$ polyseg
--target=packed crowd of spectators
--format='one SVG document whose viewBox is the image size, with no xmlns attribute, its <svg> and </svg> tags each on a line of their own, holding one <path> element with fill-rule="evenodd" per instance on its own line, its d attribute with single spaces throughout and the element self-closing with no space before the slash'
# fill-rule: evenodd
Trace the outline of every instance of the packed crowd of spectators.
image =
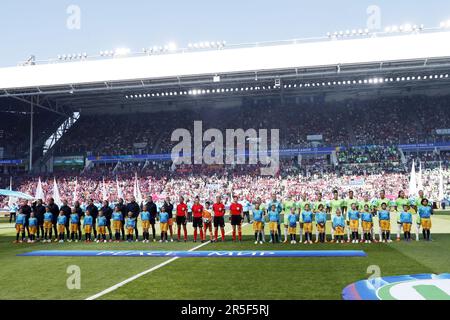
<svg viewBox="0 0 450 320">
<path fill-rule="evenodd" d="M 187 129 L 193 134 L 194 120 L 203 121 L 203 131 L 215 127 L 223 132 L 227 129 L 280 129 L 280 144 L 282 148 L 298 148 L 328 146 L 392 145 L 421 143 L 448 140 L 448 136 L 436 134 L 436 129 L 447 129 L 450 118 L 447 105 L 450 97 L 384 97 L 373 99 L 353 99 L 342 101 L 297 100 L 289 97 L 282 105 L 278 99 L 246 99 L 240 107 L 217 108 L 208 105 L 174 111 L 163 111 L 151 113 L 111 114 L 104 115 L 82 114 L 80 119 L 74 126 L 55 146 L 55 155 L 118 155 L 160 153 L 169 153 L 177 142 L 171 142 L 172 133 L 177 129 Z M 3 144 L 17 145 L 16 141 L 26 141 L 28 119 L 25 115 L 23 121 L 7 121 L 11 127 L 5 130 Z M 308 135 L 322 135 L 322 141 L 308 141 Z M 37 126 L 44 121 L 36 120 Z"/>
<path fill-rule="evenodd" d="M 383 188 L 389 198 L 396 198 L 400 190 L 408 191 L 409 175 L 405 173 L 345 174 L 323 172 L 306 175 L 292 174 L 279 175 L 274 177 L 260 175 L 253 172 L 225 172 L 221 174 L 197 173 L 178 171 L 168 174 L 153 175 L 146 172 L 133 173 L 124 171 L 116 175 L 110 174 L 106 175 L 96 172 L 75 176 L 68 174 L 62 174 L 55 176 L 44 176 L 40 177 L 44 194 L 48 196 L 53 196 L 54 177 L 56 179 L 62 200 L 66 199 L 71 203 L 78 201 L 86 204 L 90 198 L 97 203 L 102 203 L 105 189 L 107 198 L 111 202 L 117 202 L 119 195 L 118 184 L 124 199 L 135 193 L 134 187 L 136 176 L 139 183 L 139 188 L 144 198 L 151 195 L 155 201 L 160 201 L 169 195 L 175 202 L 180 194 L 191 200 L 199 195 L 202 200 L 213 200 L 218 193 L 229 199 L 232 194 L 238 194 L 250 201 L 254 201 L 258 197 L 270 200 L 271 194 L 276 193 L 282 198 L 291 196 L 297 199 L 303 194 L 307 195 L 309 199 L 315 199 L 317 192 L 321 192 L 326 200 L 331 200 L 333 190 L 337 189 L 343 197 L 352 189 L 359 198 L 367 194 L 370 198 L 376 196 Z M 435 201 L 439 201 L 439 169 L 428 170 L 423 171 L 422 177 L 425 195 Z M 14 188 L 31 195 L 35 194 L 39 177 L 25 175 L 13 178 Z M 444 167 L 444 185 L 448 186 L 450 175 L 450 168 Z M 0 199 L 0 207 L 6 207 L 6 199 Z M 6 183 L 7 179 L 3 176 L 2 183 Z M 446 195 L 450 190 L 445 190 Z"/>
</svg>

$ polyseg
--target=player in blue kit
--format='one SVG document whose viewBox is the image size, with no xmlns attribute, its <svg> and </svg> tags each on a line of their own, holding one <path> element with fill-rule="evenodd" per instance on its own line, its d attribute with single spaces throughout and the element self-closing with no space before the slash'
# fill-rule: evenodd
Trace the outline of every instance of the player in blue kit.
<svg viewBox="0 0 450 320">
<path fill-rule="evenodd" d="M 351 233 L 351 242 L 354 243 L 358 243 L 359 241 L 359 231 L 358 233 L 359 226 L 360 212 L 357 210 L 355 202 L 351 206 L 351 211 L 350 209 L 347 213 L 347 217 L 349 222 L 349 226 Z"/>
<path fill-rule="evenodd" d="M 168 237 L 169 217 L 169 213 L 164 209 L 166 209 L 165 206 L 162 206 L 161 208 L 161 212 L 159 213 L 160 225 L 161 233 L 161 237 L 160 242 L 168 242 Z"/>
<path fill-rule="evenodd" d="M 326 231 L 327 213 L 325 212 L 323 204 L 318 205 L 318 210 L 315 214 L 315 219 L 318 236 L 318 238 L 316 238 L 316 243 L 320 242 L 321 243 L 325 243 L 326 241 Z"/>
<path fill-rule="evenodd" d="M 382 239 L 380 240 L 383 242 L 393 242 L 390 238 L 390 213 L 387 209 L 387 205 L 384 201 L 381 205 L 381 209 L 378 213 L 379 220 Z"/>
<path fill-rule="evenodd" d="M 65 239 L 65 228 L 67 220 L 67 218 L 64 213 L 64 211 L 60 211 L 60 213 L 57 219 L 58 241 L 59 240 L 60 243 L 63 243 Z"/>
<path fill-rule="evenodd" d="M 372 232 L 371 232 L 373 228 L 373 214 L 370 212 L 369 205 L 365 204 L 363 208 L 360 213 L 362 223 L 362 227 L 364 236 L 364 242 L 367 243 L 371 243 L 372 241 Z"/>
<path fill-rule="evenodd" d="M 38 225 L 38 221 L 36 217 L 35 216 L 34 212 L 31 212 L 30 217 L 28 221 L 29 231 L 29 238 L 28 242 L 30 243 L 34 243 L 36 240 L 36 236 Z"/>
<path fill-rule="evenodd" d="M 15 223 L 16 235 L 16 239 L 15 243 L 22 243 L 25 239 L 25 231 L 26 219 L 26 215 L 22 213 L 22 209 L 19 209 L 19 213 L 16 217 Z M 19 240 L 19 237 L 21 237 L 21 240 Z"/>
<path fill-rule="evenodd" d="M 287 218 L 288 226 L 288 232 L 290 236 L 291 244 L 297 244 L 296 237 L 297 217 L 295 213 L 295 207 L 291 207 L 290 210 L 292 211 L 288 214 Z"/>
<path fill-rule="evenodd" d="M 93 218 L 91 215 L 89 210 L 86 210 L 85 215 L 83 222 L 83 226 L 85 234 L 85 241 L 87 242 L 91 242 L 91 237 L 93 225 Z"/>
<path fill-rule="evenodd" d="M 279 241 L 278 228 L 279 219 L 280 215 L 279 210 L 278 212 L 277 207 L 274 203 L 273 206 L 272 204 L 268 213 L 269 221 L 269 226 L 271 241 L 274 244 Z"/>
<path fill-rule="evenodd" d="M 432 225 L 431 220 L 431 216 L 433 213 L 432 208 L 429 204 L 428 200 L 424 198 L 423 200 L 422 198 L 421 204 L 418 209 L 418 216 L 419 214 L 422 229 L 424 240 L 429 241 L 431 241 L 430 232 Z"/>
<path fill-rule="evenodd" d="M 120 233 L 122 229 L 122 226 L 123 216 L 119 206 L 116 206 L 112 214 L 113 228 L 115 235 L 115 242 L 119 242 L 120 240 Z"/>
<path fill-rule="evenodd" d="M 310 209 L 310 208 L 309 204 L 305 204 L 304 210 L 301 214 L 302 219 L 303 223 L 303 227 L 305 236 L 305 240 L 304 244 L 311 244 L 313 243 L 312 238 L 312 231 L 313 213 Z"/>
<path fill-rule="evenodd" d="M 147 206 L 144 206 L 143 210 L 140 215 L 142 223 L 143 235 L 143 243 L 149 243 L 149 239 L 150 233 L 149 234 L 150 222 L 150 214 L 147 208 Z"/>
<path fill-rule="evenodd" d="M 106 234 L 107 220 L 102 210 L 100 210 L 97 219 L 96 224 L 97 230 L 97 234 L 98 236 L 96 240 L 97 243 L 102 242 L 107 242 L 106 239 Z"/>
<path fill-rule="evenodd" d="M 409 205 L 403 205 L 403 209 L 402 213 L 401 211 L 399 216 L 401 225 L 404 233 L 404 237 L 405 241 L 411 241 L 411 233 L 412 219 L 412 215 L 410 211 L 409 213 Z"/>
<path fill-rule="evenodd" d="M 336 242 L 337 243 L 344 243 L 344 237 L 346 221 L 343 215 L 342 214 L 341 209 L 337 208 L 335 216 L 332 219 L 332 227 L 334 231 Z"/>
<path fill-rule="evenodd" d="M 78 235 L 79 229 L 78 231 L 79 226 L 80 218 L 74 207 L 72 210 L 72 212 L 69 218 L 70 226 L 70 238 L 69 242 L 73 242 L 72 241 L 78 242 L 77 233 Z"/>
<path fill-rule="evenodd" d="M 255 238 L 255 244 L 259 244 L 257 243 L 263 244 L 262 226 L 264 214 L 262 210 L 260 210 L 260 204 L 256 202 L 255 208 L 252 213 L 253 213 L 253 227 Z"/>
<path fill-rule="evenodd" d="M 127 240 L 128 242 L 132 242 L 133 240 L 133 234 L 136 224 L 136 220 L 137 219 L 133 218 L 133 213 L 129 211 L 128 216 L 125 221 L 125 228 L 127 232 Z"/>
<path fill-rule="evenodd" d="M 52 227 L 53 215 L 48 206 L 45 208 L 46 212 L 44 214 L 44 226 L 43 224 L 44 232 L 44 241 L 42 242 L 51 242 L 52 234 Z"/>
</svg>

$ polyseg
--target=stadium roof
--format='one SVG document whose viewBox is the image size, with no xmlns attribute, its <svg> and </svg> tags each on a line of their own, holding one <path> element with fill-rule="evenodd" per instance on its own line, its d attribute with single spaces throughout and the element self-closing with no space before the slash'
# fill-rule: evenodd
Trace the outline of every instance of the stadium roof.
<svg viewBox="0 0 450 320">
<path fill-rule="evenodd" d="M 424 71 L 435 70 L 450 72 L 450 32 L 441 31 L 392 35 L 377 35 L 372 37 L 340 39 L 329 39 L 318 41 L 295 41 L 249 47 L 232 47 L 220 50 L 194 51 L 187 51 L 165 54 L 80 61 L 74 62 L 21 66 L 0 69 L 0 97 L 14 97 L 39 96 L 57 103 L 79 108 L 84 108 L 107 104 L 138 103 L 123 100 L 130 94 L 144 93 L 150 90 L 163 90 L 184 93 L 188 90 L 205 86 L 243 85 L 257 82 L 262 86 L 265 80 L 272 84 L 275 79 L 287 80 L 336 81 L 346 75 L 376 75 L 383 77 L 407 75 L 403 71 Z M 213 78 L 220 75 L 220 79 Z"/>
</svg>

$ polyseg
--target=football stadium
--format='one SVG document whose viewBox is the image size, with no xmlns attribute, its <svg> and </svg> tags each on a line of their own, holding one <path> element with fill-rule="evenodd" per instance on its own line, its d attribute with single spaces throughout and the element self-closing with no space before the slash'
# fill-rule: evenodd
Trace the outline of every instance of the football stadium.
<svg viewBox="0 0 450 320">
<path fill-rule="evenodd" d="M 0 67 L 0 300 L 9 300 L 331 300 L 449 300 L 450 289 L 450 20 L 435 25 L 405 24 L 374 29 L 365 27 L 333 32 L 312 38 L 239 44 L 221 40 L 152 46 L 141 50 L 121 48 L 93 53 L 60 54 L 49 61 L 32 56 L 18 65 Z"/>
</svg>

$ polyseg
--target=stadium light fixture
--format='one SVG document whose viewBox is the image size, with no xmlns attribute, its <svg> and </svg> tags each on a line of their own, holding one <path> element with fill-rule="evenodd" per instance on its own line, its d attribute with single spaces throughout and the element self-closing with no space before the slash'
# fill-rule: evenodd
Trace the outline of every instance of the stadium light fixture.
<svg viewBox="0 0 450 320">
<path fill-rule="evenodd" d="M 130 54 L 131 52 L 132 51 L 128 48 L 117 48 L 114 52 L 114 56 L 125 56 Z"/>
<path fill-rule="evenodd" d="M 177 50 L 177 46 L 176 43 L 172 42 L 171 41 L 168 45 L 168 51 L 173 52 Z"/>
</svg>

